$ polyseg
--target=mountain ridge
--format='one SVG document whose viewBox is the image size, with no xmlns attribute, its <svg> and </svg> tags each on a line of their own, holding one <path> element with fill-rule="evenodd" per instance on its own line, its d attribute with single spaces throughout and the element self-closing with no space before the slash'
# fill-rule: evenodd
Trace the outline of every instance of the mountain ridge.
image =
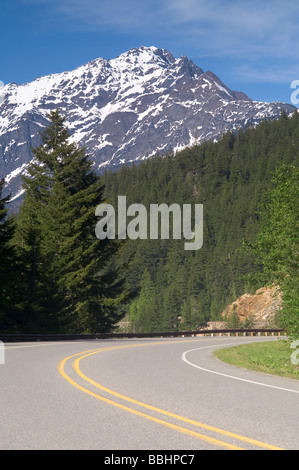
<svg viewBox="0 0 299 470">
<path fill-rule="evenodd" d="M 40 132 L 48 125 L 48 113 L 57 108 L 66 118 L 66 122 L 71 134 L 71 140 L 84 147 L 92 160 L 96 171 L 101 172 L 105 168 L 117 168 L 121 165 L 139 161 L 158 154 L 174 153 L 189 146 L 208 140 L 217 140 L 225 132 L 249 125 L 257 125 L 261 120 L 278 118 L 283 110 L 289 113 L 295 112 L 295 107 L 281 102 L 267 103 L 251 100 L 244 92 L 230 90 L 212 71 L 205 72 L 185 56 L 176 59 L 168 50 L 142 46 L 126 52 L 114 59 L 95 59 L 70 71 L 48 75 L 22 85 L 12 83 L 3 87 L 4 99 L 0 106 L 0 176 L 6 179 L 5 193 L 11 193 L 12 204 L 16 203 L 22 194 L 21 175 L 25 173 L 32 156 L 32 148 L 41 144 Z"/>
</svg>

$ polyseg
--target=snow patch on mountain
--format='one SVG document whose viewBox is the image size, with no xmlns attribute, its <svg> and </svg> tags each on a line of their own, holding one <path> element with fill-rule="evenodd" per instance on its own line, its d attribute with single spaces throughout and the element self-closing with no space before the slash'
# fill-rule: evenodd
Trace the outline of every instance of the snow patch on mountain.
<svg viewBox="0 0 299 470">
<path fill-rule="evenodd" d="M 254 125 L 264 119 L 277 119 L 284 108 L 289 113 L 295 112 L 295 107 L 281 103 L 262 103 L 253 101 L 243 93 L 230 90 L 216 75 L 209 71 L 205 72 L 186 57 L 175 58 L 168 50 L 151 47 L 142 47 L 126 52 L 113 60 L 95 59 L 73 70 L 37 78 L 32 82 L 21 85 L 12 83 L 0 88 L 4 99 L 0 104 L 0 177 L 6 177 L 6 192 L 10 192 L 14 201 L 22 194 L 21 177 L 32 158 L 32 148 L 41 144 L 40 132 L 48 125 L 48 115 L 51 110 L 59 109 L 66 118 L 66 122 L 71 134 L 70 140 L 85 148 L 98 171 L 111 167 L 116 168 L 121 165 L 144 159 L 159 153 L 175 152 L 208 139 L 217 140 L 226 131 L 250 124 Z"/>
</svg>

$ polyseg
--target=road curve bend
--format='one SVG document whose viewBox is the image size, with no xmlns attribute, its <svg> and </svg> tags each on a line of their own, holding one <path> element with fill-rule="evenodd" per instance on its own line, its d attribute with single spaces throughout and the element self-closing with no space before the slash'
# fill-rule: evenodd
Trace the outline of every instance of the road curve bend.
<svg viewBox="0 0 299 470">
<path fill-rule="evenodd" d="M 248 450 L 278 450 L 299 448 L 299 381 L 249 371 L 222 363 L 213 356 L 214 349 L 254 341 L 273 341 L 273 338 L 219 337 L 199 337 L 195 338 L 107 340 L 5 344 L 5 363 L 0 365 L 0 387 L 1 391 L 0 414 L 1 419 L 0 436 L 0 450 L 18 449 L 115 450 Z"/>
</svg>

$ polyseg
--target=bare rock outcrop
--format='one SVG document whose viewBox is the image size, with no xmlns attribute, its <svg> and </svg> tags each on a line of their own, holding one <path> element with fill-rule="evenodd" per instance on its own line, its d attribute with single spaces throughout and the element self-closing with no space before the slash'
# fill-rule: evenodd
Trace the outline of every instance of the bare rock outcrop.
<svg viewBox="0 0 299 470">
<path fill-rule="evenodd" d="M 252 295 L 247 293 L 240 297 L 226 308 L 221 315 L 223 319 L 230 320 L 233 314 L 237 315 L 240 322 L 244 323 L 245 321 L 250 319 L 251 326 L 254 328 L 275 327 L 275 317 L 277 313 L 281 309 L 282 303 L 282 297 L 278 287 L 264 287 L 259 289 Z"/>
</svg>

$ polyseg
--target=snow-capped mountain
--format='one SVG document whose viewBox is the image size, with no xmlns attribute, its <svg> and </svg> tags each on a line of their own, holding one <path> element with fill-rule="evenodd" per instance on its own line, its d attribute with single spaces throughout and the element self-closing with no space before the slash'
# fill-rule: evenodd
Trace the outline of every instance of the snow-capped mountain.
<svg viewBox="0 0 299 470">
<path fill-rule="evenodd" d="M 1 88 L 0 113 L 0 177 L 6 177 L 6 193 L 10 192 L 12 201 L 17 201 L 21 194 L 21 177 L 32 158 L 32 148 L 40 144 L 40 132 L 48 123 L 47 117 L 50 110 L 58 109 L 64 115 L 73 140 L 86 149 L 98 171 L 106 167 L 117 167 L 122 164 L 147 158 L 157 153 L 164 154 L 210 139 L 217 139 L 227 129 L 236 129 L 249 123 L 255 124 L 264 119 L 274 119 L 279 117 L 283 108 L 289 113 L 295 112 L 296 107 L 282 103 L 266 103 L 253 101 L 243 93 L 230 90 L 216 75 L 209 71 L 205 72 L 186 57 L 175 58 L 170 52 L 152 47 L 141 47 L 127 52 L 112 60 L 96 59 L 72 71 L 45 76 L 23 85 L 12 83 Z"/>
</svg>

